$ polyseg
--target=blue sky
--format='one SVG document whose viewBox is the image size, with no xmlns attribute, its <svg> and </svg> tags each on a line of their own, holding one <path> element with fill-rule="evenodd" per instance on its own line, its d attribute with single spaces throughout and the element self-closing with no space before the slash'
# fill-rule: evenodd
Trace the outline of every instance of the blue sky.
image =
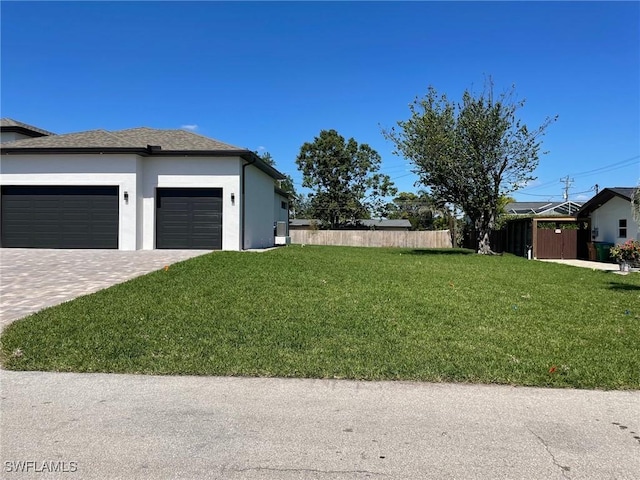
<svg viewBox="0 0 640 480">
<path fill-rule="evenodd" d="M 562 200 L 561 177 L 568 175 L 575 180 L 570 189 L 571 200 L 590 199 L 595 183 L 603 187 L 636 185 L 640 178 L 640 2 L 86 2 L 1 2 L 1 115 L 61 133 L 103 128 L 112 130 L 141 126 L 157 128 L 191 128 L 198 133 L 251 150 L 270 152 L 282 172 L 292 175 L 299 191 L 302 180 L 294 162 L 301 145 L 317 136 L 322 129 L 333 129 L 377 150 L 383 158 L 382 172 L 391 175 L 400 191 L 416 191 L 410 163 L 392 154 L 393 147 L 380 133 L 409 116 L 408 103 L 426 94 L 429 85 L 457 100 L 467 87 L 480 92 L 486 76 L 491 75 L 498 93 L 513 85 L 526 103 L 519 115 L 530 127 L 537 127 L 548 116 L 560 116 L 544 136 L 544 155 L 536 172 L 538 180 L 514 196 L 521 201 Z"/>
</svg>

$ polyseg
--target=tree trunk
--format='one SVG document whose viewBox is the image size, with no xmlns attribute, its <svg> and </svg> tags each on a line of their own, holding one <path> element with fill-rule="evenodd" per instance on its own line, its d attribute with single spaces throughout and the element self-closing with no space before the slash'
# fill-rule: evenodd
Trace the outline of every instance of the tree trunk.
<svg viewBox="0 0 640 480">
<path fill-rule="evenodd" d="M 477 253 L 486 255 L 495 254 L 491 249 L 490 242 L 490 234 L 493 227 L 493 215 L 485 213 L 476 223 L 476 232 L 477 236 L 478 248 Z"/>
<path fill-rule="evenodd" d="M 478 249 L 477 253 L 487 255 L 493 253 L 490 247 L 490 231 L 487 229 L 479 229 L 477 232 L 478 245 Z"/>
</svg>

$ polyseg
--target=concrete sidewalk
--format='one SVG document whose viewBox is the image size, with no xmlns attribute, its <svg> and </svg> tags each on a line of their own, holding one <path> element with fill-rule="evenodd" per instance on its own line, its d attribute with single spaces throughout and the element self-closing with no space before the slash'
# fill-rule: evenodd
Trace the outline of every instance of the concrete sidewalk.
<svg viewBox="0 0 640 480">
<path fill-rule="evenodd" d="M 591 261 L 574 259 L 539 259 L 539 261 L 562 264 L 579 267 L 585 268 L 589 268 L 597 270 L 609 271 L 622 273 L 618 264 Z"/>
<path fill-rule="evenodd" d="M 1 371 L 0 457 L 4 479 L 80 478 L 85 479 L 502 479 L 640 479 L 640 392 L 525 388 L 505 386 L 251 378 L 133 376 L 127 375 L 45 373 Z M 43 474 L 44 467 L 66 469 L 66 473 Z"/>
</svg>

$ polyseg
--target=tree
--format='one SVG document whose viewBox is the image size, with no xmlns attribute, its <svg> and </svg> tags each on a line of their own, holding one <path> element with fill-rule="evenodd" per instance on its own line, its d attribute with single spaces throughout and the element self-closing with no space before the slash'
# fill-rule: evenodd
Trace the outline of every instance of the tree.
<svg viewBox="0 0 640 480">
<path fill-rule="evenodd" d="M 292 212 L 292 218 L 307 219 L 314 218 L 311 202 L 309 195 L 301 194 L 297 196 L 296 205 Z"/>
<path fill-rule="evenodd" d="M 514 203 L 517 201 L 514 197 L 503 195 L 501 195 L 498 200 L 498 202 L 494 224 L 494 229 L 499 230 L 505 227 L 506 222 L 512 215 L 508 212 L 506 208 L 510 203 Z"/>
<path fill-rule="evenodd" d="M 284 173 L 285 179 L 276 181 L 278 187 L 289 195 L 289 210 L 292 215 L 298 208 L 299 196 L 296 192 L 292 176 Z M 270 153 L 265 151 L 262 154 L 255 152 L 261 159 L 263 161 L 272 167 L 276 169 L 276 164 L 275 160 Z"/>
<path fill-rule="evenodd" d="M 384 206 L 383 197 L 395 194 L 396 190 L 388 176 L 377 173 L 381 162 L 379 154 L 366 144 L 358 144 L 352 137 L 346 141 L 336 130 L 322 130 L 312 143 L 307 142 L 302 145 L 296 162 L 303 175 L 303 186 L 314 190 L 310 197 L 313 215 L 331 228 L 339 228 L 348 223 L 354 223 L 361 218 L 368 218 L 370 211 L 379 212 Z"/>
<path fill-rule="evenodd" d="M 632 195 L 631 203 L 632 205 L 632 211 L 633 217 L 636 222 L 640 223 L 640 183 L 635 189 Z"/>
<path fill-rule="evenodd" d="M 270 166 L 274 168 L 276 168 L 275 161 L 271 154 L 267 151 L 260 153 L 256 151 L 255 153 L 260 157 L 262 161 L 266 163 Z"/>
<path fill-rule="evenodd" d="M 547 118 L 540 127 L 532 131 L 516 117 L 517 110 L 524 106 L 524 101 L 514 101 L 514 87 L 494 99 L 493 86 L 489 78 L 482 93 L 477 96 L 466 90 L 459 104 L 451 103 L 445 95 L 439 95 L 433 87 L 429 87 L 426 97 L 414 101 L 410 106 L 411 117 L 407 120 L 397 122 L 398 129 L 383 130 L 383 135 L 395 144 L 395 154 L 402 155 L 415 165 L 415 172 L 434 197 L 458 207 L 466 214 L 475 229 L 478 253 L 491 253 L 489 238 L 498 210 L 500 197 L 522 188 L 530 181 L 535 179 L 532 174 L 538 164 L 541 144 L 540 139 L 546 129 L 556 118 Z"/>
<path fill-rule="evenodd" d="M 443 213 L 432 197 L 425 190 L 421 190 L 416 193 L 410 192 L 400 192 L 392 201 L 388 206 L 388 219 L 404 219 L 409 220 L 412 226 L 411 230 L 428 230 L 433 229 L 435 217 Z"/>
</svg>

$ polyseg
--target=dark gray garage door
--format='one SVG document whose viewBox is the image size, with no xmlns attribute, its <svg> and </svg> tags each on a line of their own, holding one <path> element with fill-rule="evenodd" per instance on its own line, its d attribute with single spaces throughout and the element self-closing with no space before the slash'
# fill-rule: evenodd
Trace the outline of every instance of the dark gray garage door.
<svg viewBox="0 0 640 480">
<path fill-rule="evenodd" d="M 211 189 L 193 188 L 159 188 L 157 192 L 156 239 L 156 249 L 222 249 L 222 189 L 218 188 Z"/>
<path fill-rule="evenodd" d="M 28 248 L 81 248 L 118 249 L 118 186 L 3 186 L 1 204 L 1 247 Z"/>
</svg>

